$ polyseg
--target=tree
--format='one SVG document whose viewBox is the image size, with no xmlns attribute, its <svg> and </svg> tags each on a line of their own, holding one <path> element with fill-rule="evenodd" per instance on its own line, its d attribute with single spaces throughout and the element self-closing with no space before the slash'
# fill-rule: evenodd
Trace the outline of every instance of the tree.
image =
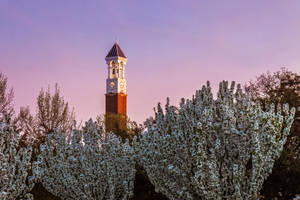
<svg viewBox="0 0 300 200">
<path fill-rule="evenodd" d="M 36 116 L 31 115 L 30 112 L 29 107 L 21 107 L 18 116 L 14 120 L 14 126 L 16 130 L 19 134 L 21 138 L 20 142 L 20 146 L 27 146 L 30 140 L 33 144 L 34 150 L 31 157 L 31 161 L 36 161 L 37 157 L 39 153 L 39 146 L 46 138 L 47 134 L 48 134 L 59 129 L 66 134 L 70 133 L 72 129 L 75 122 L 74 112 L 69 110 L 68 103 L 66 103 L 61 95 L 57 83 L 55 86 L 55 91 L 53 95 L 51 95 L 49 87 L 45 93 L 42 89 L 40 92 L 37 99 L 37 112 Z M 40 197 L 41 191 L 42 190 L 44 195 L 48 193 L 37 180 L 35 185 L 31 192 L 35 197 Z M 49 197 L 49 199 L 54 199 L 56 198 Z"/>
<path fill-rule="evenodd" d="M 266 181 L 264 185 L 262 193 L 267 198 L 291 199 L 295 195 L 300 193 L 300 168 L 299 170 L 300 162 L 300 77 L 298 74 L 284 68 L 273 73 L 268 72 L 257 77 L 255 81 L 251 81 L 246 85 L 246 89 L 250 94 L 252 100 L 259 101 L 262 105 L 271 103 L 278 104 L 287 103 L 291 106 L 298 108 L 298 110 L 295 115 L 295 119 L 291 129 L 291 134 L 289 135 L 283 151 L 280 157 L 276 162 L 272 173 Z"/>
<path fill-rule="evenodd" d="M 7 83 L 7 77 L 2 73 L 0 73 L 0 122 L 4 122 L 7 117 L 7 119 L 12 117 L 14 113 L 14 111 L 12 102 L 14 97 L 13 89 L 11 88 L 8 92 Z"/>
<path fill-rule="evenodd" d="M 19 136 L 17 132 L 12 128 L 14 127 L 10 125 L 5 123 L 0 123 L 0 186 L 0 199 L 10 200 L 21 199 L 32 199 L 32 195 L 28 193 L 35 183 L 28 177 L 31 167 L 31 161 L 32 147 L 30 146 L 19 148 Z"/>
<path fill-rule="evenodd" d="M 121 114 L 108 113 L 104 115 L 105 124 L 105 128 L 106 132 L 112 132 L 116 134 L 124 140 L 128 136 L 127 133 L 127 116 L 125 116 Z"/>
<path fill-rule="evenodd" d="M 127 139 L 131 142 L 132 141 L 134 136 L 142 135 L 141 134 L 144 129 L 143 125 L 131 120 L 128 116 L 120 115 L 122 114 L 116 114 L 111 113 L 103 115 L 97 116 L 96 122 L 97 122 L 99 128 L 97 129 L 102 129 L 106 131 L 107 133 L 111 132 L 115 134 L 119 137 L 124 141 Z"/>
<path fill-rule="evenodd" d="M 138 164 L 136 164 L 136 171 L 134 185 L 134 197 L 131 199 L 134 200 L 154 200 L 152 199 L 159 200 L 169 200 L 166 196 L 159 192 L 156 192 L 153 183 L 152 185 L 147 175 L 145 168 Z"/>
<path fill-rule="evenodd" d="M 36 145 L 37 147 L 38 139 L 42 136 L 38 134 L 40 133 L 38 130 L 35 119 L 31 114 L 29 108 L 30 107 L 21 107 L 18 116 L 14 119 L 13 124 L 15 128 L 16 132 L 18 132 L 20 135 L 20 145 L 22 146 L 26 146 L 28 143 L 33 141 L 35 147 Z"/>
<path fill-rule="evenodd" d="M 65 133 L 69 133 L 74 126 L 75 121 L 74 112 L 69 110 L 68 103 L 64 101 L 63 97 L 60 95 L 60 91 L 57 84 L 55 86 L 55 91 L 52 97 L 50 91 L 49 87 L 46 92 L 42 90 L 40 92 L 37 99 L 37 111 L 36 122 L 40 132 L 37 134 L 45 135 L 49 133 L 53 132 L 58 129 Z"/>
<path fill-rule="evenodd" d="M 227 82 L 221 82 L 217 98 L 214 100 L 209 83 L 200 90 L 196 94 L 191 100 L 182 100 L 179 108 L 170 105 L 167 100 L 165 114 L 159 104 L 155 113 L 155 118 L 148 119 L 146 124 L 147 130 L 140 139 L 133 142 L 139 162 L 146 170 L 151 183 L 155 185 L 155 190 L 161 192 L 171 199 L 256 199 L 264 181 L 271 172 L 274 162 L 279 156 L 287 137 L 293 120 L 295 109 L 290 110 L 286 104 L 275 114 L 274 105 L 270 105 L 265 111 L 258 105 L 250 101 L 239 85 L 235 91 L 234 82 L 229 89 Z"/>
<path fill-rule="evenodd" d="M 124 116 L 116 114 L 109 114 L 101 115 L 97 116 L 96 121 L 97 126 L 99 131 L 107 130 L 111 130 L 113 134 L 115 134 L 124 141 L 129 140 L 130 144 L 135 136 L 139 138 L 142 134 L 145 128 L 143 125 L 131 120 L 128 116 L 127 118 L 126 126 L 120 126 L 120 120 L 124 119 Z M 168 200 L 165 196 L 160 193 L 156 193 L 153 185 L 150 181 L 144 168 L 136 163 L 135 167 L 136 171 L 134 183 L 134 196 L 131 200 L 150 200 L 154 199 L 159 200 Z M 107 129 L 105 125 L 109 126 Z M 108 132 L 107 134 L 112 134 Z"/>
<path fill-rule="evenodd" d="M 276 105 L 279 104 L 289 103 L 291 106 L 296 107 L 296 99 L 299 95 L 297 94 L 299 77 L 297 74 L 285 68 L 280 69 L 282 70 L 272 73 L 268 72 L 257 77 L 255 81 L 251 81 L 244 87 L 253 101 L 259 101 L 263 104 L 267 104 L 272 103 Z"/>
<path fill-rule="evenodd" d="M 133 194 L 133 184 L 135 172 L 135 168 L 134 151 L 128 142 L 122 143 L 114 134 L 106 135 L 102 132 L 98 132 L 97 124 L 89 120 L 86 124 L 82 131 L 76 130 L 69 136 L 59 131 L 48 134 L 47 139 L 40 147 L 41 153 L 38 157 L 37 161 L 33 163 L 33 171 L 34 175 L 43 185 L 49 191 L 62 199 L 84 199 L 88 200 L 115 199 L 129 199 Z"/>
<path fill-rule="evenodd" d="M 127 122 L 127 126 L 129 134 L 129 135 L 133 136 L 132 138 L 127 138 L 129 139 L 133 139 L 133 137 L 135 136 L 139 136 L 144 132 L 145 128 L 146 127 L 142 124 L 139 124 L 135 121 L 133 121 L 128 118 L 126 119 L 128 119 Z"/>
<path fill-rule="evenodd" d="M 34 147 L 38 147 L 40 143 L 44 140 L 46 135 L 52 132 L 57 129 L 61 129 L 65 133 L 69 133 L 76 125 L 74 112 L 69 110 L 68 103 L 64 101 L 63 97 L 61 96 L 57 83 L 55 86 L 55 91 L 53 95 L 51 95 L 49 87 L 46 92 L 42 89 L 39 94 L 37 98 L 37 113 L 34 117 L 30 112 L 29 107 L 21 107 L 18 116 L 12 121 L 15 127 L 17 132 L 21 135 L 21 145 L 26 145 L 30 139 L 34 141 Z"/>
</svg>

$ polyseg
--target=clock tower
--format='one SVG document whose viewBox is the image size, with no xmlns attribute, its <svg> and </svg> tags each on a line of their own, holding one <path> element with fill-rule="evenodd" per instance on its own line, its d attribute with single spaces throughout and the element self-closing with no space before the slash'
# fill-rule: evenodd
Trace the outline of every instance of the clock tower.
<svg viewBox="0 0 300 200">
<path fill-rule="evenodd" d="M 105 58 L 108 69 L 107 67 L 108 72 L 108 76 L 106 80 L 106 116 L 110 115 L 114 115 L 114 114 L 118 116 L 118 118 L 123 118 L 123 120 L 118 120 L 118 125 L 122 127 L 126 126 L 127 104 L 126 84 L 125 73 L 125 67 L 127 60 L 125 55 L 118 44 L 115 43 Z M 112 129 L 106 126 L 109 132 Z M 106 124 L 107 126 L 107 121 Z"/>
</svg>

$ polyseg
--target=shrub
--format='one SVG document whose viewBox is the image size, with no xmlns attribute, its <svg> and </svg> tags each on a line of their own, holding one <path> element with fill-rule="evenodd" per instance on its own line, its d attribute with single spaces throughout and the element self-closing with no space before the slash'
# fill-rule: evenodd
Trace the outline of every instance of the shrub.
<svg viewBox="0 0 300 200">
<path fill-rule="evenodd" d="M 147 132 L 140 138 L 134 142 L 138 160 L 146 170 L 151 182 L 155 187 L 156 191 L 161 192 L 171 199 L 256 199 L 264 181 L 271 172 L 274 162 L 279 156 L 288 135 L 293 119 L 295 110 L 291 108 L 291 112 L 286 104 L 276 114 L 272 103 L 264 112 L 258 104 L 254 104 L 241 89 L 239 84 L 236 90 L 233 82 L 229 89 L 227 82 L 221 82 L 216 100 L 214 100 L 209 83 L 200 90 L 196 94 L 191 100 L 182 100 L 179 108 L 170 105 L 168 100 L 164 113 L 159 103 L 154 119 L 148 119 L 146 124 Z"/>
<path fill-rule="evenodd" d="M 46 189 L 56 196 L 62 199 L 83 199 L 90 200 L 113 199 L 129 199 L 133 194 L 135 169 L 134 152 L 132 148 L 127 142 L 123 143 L 113 134 L 107 135 L 98 132 L 96 124 L 90 120 L 81 132 L 77 130 L 67 137 L 66 134 L 59 131 L 56 131 L 48 135 L 46 142 L 39 147 L 41 152 L 33 166 L 33 171 L 37 180 L 41 182 Z"/>
<path fill-rule="evenodd" d="M 29 144 L 27 147 L 21 148 L 19 146 L 19 135 L 15 131 L 11 125 L 4 123 L 0 123 L 0 185 L 0 199 L 10 200 L 21 199 L 31 199 L 32 195 L 28 193 L 34 185 L 33 181 L 28 177 L 31 167 L 31 163 L 30 161 L 32 152 L 32 148 Z"/>
</svg>

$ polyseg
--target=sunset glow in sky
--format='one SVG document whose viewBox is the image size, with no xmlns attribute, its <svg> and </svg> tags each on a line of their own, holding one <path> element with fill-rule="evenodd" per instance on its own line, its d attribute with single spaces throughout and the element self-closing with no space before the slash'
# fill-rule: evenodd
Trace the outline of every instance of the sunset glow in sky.
<svg viewBox="0 0 300 200">
<path fill-rule="evenodd" d="M 210 81 L 215 91 L 220 80 L 234 80 L 243 84 L 259 75 L 268 71 L 278 71 L 282 66 L 300 74 L 300 0 L 253 0 L 249 1 L 231 0 L 221 1 L 213 0 L 206 1 L 158 0 L 144 1 L 138 0 L 134 1 L 68 0 L 54 0 L 48 1 L 30 0 L 22 1 L 0 0 L 0 70 L 8 77 L 9 85 L 15 89 L 15 106 L 17 113 L 20 106 L 29 105 L 34 114 L 36 107 L 36 98 L 40 89 L 50 86 L 52 90 L 57 81 L 64 97 L 75 110 L 77 119 L 85 121 L 105 112 L 105 87 L 107 72 L 105 57 L 117 38 L 118 42 L 128 59 L 126 71 L 128 102 L 128 114 L 131 119 L 141 122 L 153 114 L 153 108 L 159 102 L 166 103 L 166 97 L 170 97 L 171 103 L 177 105 L 182 97 L 189 98 L 208 80 Z"/>
</svg>

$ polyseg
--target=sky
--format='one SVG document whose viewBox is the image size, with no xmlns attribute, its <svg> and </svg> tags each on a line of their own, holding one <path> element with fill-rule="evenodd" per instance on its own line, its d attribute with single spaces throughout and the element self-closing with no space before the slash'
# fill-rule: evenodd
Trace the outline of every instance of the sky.
<svg viewBox="0 0 300 200">
<path fill-rule="evenodd" d="M 54 90 L 54 86 L 57 82 L 63 96 L 75 110 L 77 121 L 84 121 L 105 113 L 105 96 L 107 72 L 105 57 L 116 40 L 129 60 L 126 67 L 128 114 L 129 118 L 140 123 L 154 114 L 153 109 L 159 101 L 164 105 L 168 96 L 172 105 L 178 105 L 181 98 L 189 98 L 209 80 L 215 92 L 221 80 L 235 81 L 243 85 L 266 71 L 274 72 L 284 67 L 300 74 L 300 0 L 253 0 L 249 1 L 231 0 L 197 0 L 193 1 L 171 0 L 153 0 L 149 1 L 135 0 L 104 1 L 98 0 L 54 0 L 48 1 L 30 0 L 22 1 L 0 0 L 0 71 L 7 76 L 9 86 L 14 88 L 15 97 L 14 104 L 17 113 L 21 106 L 29 106 L 34 114 L 36 110 L 36 99 L 41 88 Z"/>
</svg>

